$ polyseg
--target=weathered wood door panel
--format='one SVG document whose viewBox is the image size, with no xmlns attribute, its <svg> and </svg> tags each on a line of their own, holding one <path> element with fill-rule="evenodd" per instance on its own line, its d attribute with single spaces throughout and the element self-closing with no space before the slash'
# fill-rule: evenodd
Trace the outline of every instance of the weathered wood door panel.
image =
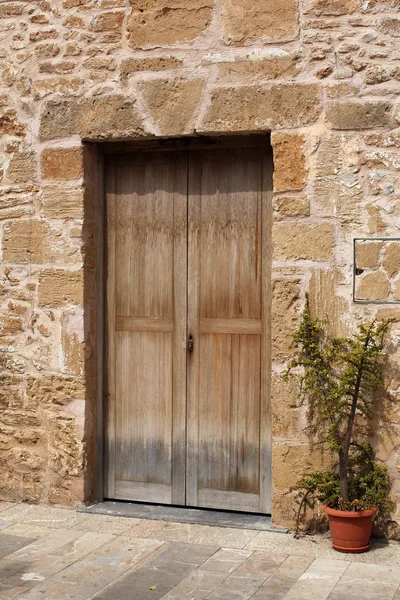
<svg viewBox="0 0 400 600">
<path fill-rule="evenodd" d="M 269 345 L 269 258 L 270 245 L 269 220 L 271 179 L 268 156 L 262 148 L 237 150 L 199 151 L 120 156 L 110 160 L 107 173 L 108 321 L 108 351 L 107 482 L 106 496 L 113 498 L 260 512 L 270 512 Z M 193 352 L 187 352 L 188 334 L 193 336 Z"/>
<path fill-rule="evenodd" d="M 187 503 L 191 505 L 258 512 L 268 510 L 269 489 L 265 479 L 261 480 L 261 470 L 267 468 L 266 457 L 269 452 L 268 434 L 262 430 L 263 406 L 267 396 L 262 374 L 267 358 L 263 348 L 266 341 L 266 314 L 268 266 L 263 251 L 263 237 L 268 224 L 263 222 L 265 169 L 263 156 L 258 148 L 212 152 L 195 152 L 190 155 L 189 178 L 188 296 L 189 300 L 189 328 L 194 340 L 194 351 L 188 359 L 188 426 Z"/>
<path fill-rule="evenodd" d="M 107 276 L 108 402 L 106 453 L 107 463 L 107 497 L 131 500 L 185 504 L 186 376 L 187 216 L 187 158 L 183 154 L 158 153 L 154 154 L 121 156 L 109 160 L 106 179 L 108 272 Z"/>
</svg>

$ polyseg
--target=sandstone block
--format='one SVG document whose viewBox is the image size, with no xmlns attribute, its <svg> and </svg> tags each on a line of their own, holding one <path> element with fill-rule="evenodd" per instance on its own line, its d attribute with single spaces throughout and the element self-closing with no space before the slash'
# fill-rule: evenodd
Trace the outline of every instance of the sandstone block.
<svg viewBox="0 0 400 600">
<path fill-rule="evenodd" d="M 77 438 L 77 434 L 75 426 L 71 420 L 58 418 L 54 422 L 49 438 L 49 464 L 52 470 L 63 478 L 70 477 L 77 477 L 82 474 L 83 464 L 83 450 L 81 441 Z"/>
<path fill-rule="evenodd" d="M 83 219 L 84 215 L 84 209 L 83 188 L 61 188 L 58 186 L 44 186 L 42 191 L 41 200 L 42 213 L 46 218 L 57 219 L 65 219 L 69 218 L 78 219 Z"/>
<path fill-rule="evenodd" d="M 55 39 L 59 36 L 56 29 L 50 29 L 48 30 L 40 30 L 31 32 L 29 38 L 31 42 L 37 42 L 49 39 Z"/>
<path fill-rule="evenodd" d="M 321 110 L 318 86 L 314 85 L 293 84 L 273 85 L 269 87 L 259 86 L 227 87 L 216 88 L 212 93 L 211 104 L 203 122 L 199 127 L 199 131 L 217 132 L 222 131 L 226 132 L 268 130 L 284 127 L 292 127 L 309 124 L 315 122 Z"/>
<path fill-rule="evenodd" d="M 310 215 L 310 206 L 309 199 L 304 196 L 277 196 L 279 197 L 274 197 L 273 202 L 274 219 L 278 220 L 289 219 L 300 217 L 306 217 Z"/>
<path fill-rule="evenodd" d="M 82 6 L 89 3 L 91 1 L 89 0 L 63 0 L 63 8 L 70 9 L 68 8 L 73 8 L 77 7 Z"/>
<path fill-rule="evenodd" d="M 122 25 L 124 17 L 124 12 L 119 11 L 117 12 L 103 12 L 99 14 L 94 17 L 90 24 L 90 29 L 95 32 L 106 31 L 110 31 L 120 29 Z"/>
<path fill-rule="evenodd" d="M 326 329 L 329 336 L 336 337 L 345 337 L 348 333 L 348 316 L 350 312 L 349 302 L 348 298 L 341 296 L 338 292 L 343 281 L 343 275 L 339 268 L 335 267 L 326 269 L 313 269 L 309 285 L 310 308 L 312 314 L 322 319 L 326 320 Z"/>
<path fill-rule="evenodd" d="M 399 274 L 400 270 L 400 242 L 394 242 L 388 244 L 385 250 L 383 261 L 383 266 L 386 271 L 391 278 L 395 277 Z"/>
<path fill-rule="evenodd" d="M 286 382 L 284 381 L 281 373 L 273 373 L 272 378 L 271 396 L 272 412 L 272 433 L 274 438 L 299 439 L 301 436 L 302 422 L 301 424 L 300 411 L 299 389 L 297 379 L 293 376 Z"/>
<path fill-rule="evenodd" d="M 192 42 L 208 27 L 211 22 L 214 0 L 188 0 L 184 3 L 177 0 L 138 0 L 134 5 L 128 21 L 127 29 L 129 45 L 133 48 L 140 48 L 163 47 L 175 44 L 179 42 Z"/>
<path fill-rule="evenodd" d="M 40 58 L 53 58 L 59 54 L 60 50 L 60 48 L 58 44 L 52 43 L 41 43 L 43 44 L 38 44 L 35 48 L 35 54 Z"/>
<path fill-rule="evenodd" d="M 39 296 L 39 305 L 44 306 L 57 307 L 69 304 L 82 305 L 83 301 L 84 288 L 83 283 L 83 275 L 82 271 L 70 271 L 59 269 L 43 269 L 39 275 L 39 284 L 38 288 Z"/>
<path fill-rule="evenodd" d="M 81 104 L 76 100 L 60 100 L 56 99 L 47 102 L 41 115 L 40 128 L 40 139 L 45 140 L 73 136 L 78 133 L 78 117 Z"/>
<path fill-rule="evenodd" d="M 23 328 L 22 319 L 8 316 L 4 316 L 0 315 L 0 336 L 12 336 L 22 332 Z"/>
<path fill-rule="evenodd" d="M 175 57 L 172 56 L 168 57 L 163 57 L 141 58 L 134 59 L 132 58 L 126 59 L 121 62 L 120 73 L 122 79 L 126 79 L 131 75 L 139 72 L 148 71 L 162 71 L 179 67 L 183 65 L 183 61 Z"/>
<path fill-rule="evenodd" d="M 271 334 L 272 344 L 272 359 L 276 362 L 284 362 L 293 353 L 293 349 L 291 348 L 292 338 L 299 317 L 300 303 L 300 279 L 285 279 L 277 279 L 272 282 L 272 330 Z"/>
<path fill-rule="evenodd" d="M 252 0 L 225 0 L 223 5 L 224 35 L 226 43 L 242 44 L 251 40 L 260 39 L 272 42 L 294 39 L 298 32 L 298 9 L 296 0 L 278 0 L 266 3 L 257 3 Z"/>
<path fill-rule="evenodd" d="M 82 138 L 87 139 L 111 139 L 127 137 L 137 137 L 145 134 L 145 130 L 139 113 L 134 102 L 129 98 L 119 95 L 112 95 L 99 98 L 88 99 L 80 104 L 79 114 L 77 119 L 78 131 Z"/>
<path fill-rule="evenodd" d="M 44 410 L 64 406 L 76 400 L 83 400 L 85 396 L 85 387 L 83 381 L 77 378 L 43 374 L 37 377 L 28 377 L 27 384 L 27 395 L 30 401 L 32 407 L 35 406 L 40 407 Z"/>
<path fill-rule="evenodd" d="M 199 103 L 204 84 L 204 79 L 185 80 L 165 80 L 150 81 L 143 83 L 140 89 L 147 104 L 154 120 L 159 128 L 162 135 L 168 135 L 188 133 L 193 132 L 194 128 L 192 122 L 194 114 Z"/>
<path fill-rule="evenodd" d="M 325 261 L 333 259 L 334 233 L 334 228 L 332 222 L 324 222 L 317 224 L 289 224 L 279 223 L 274 226 L 273 235 L 273 256 L 275 260 L 318 260 Z"/>
<path fill-rule="evenodd" d="M 0 135 L 7 135 L 20 137 L 24 135 L 26 129 L 26 125 L 22 123 L 18 120 L 16 111 L 11 109 L 6 111 L 2 114 L 0 114 Z"/>
<path fill-rule="evenodd" d="M 28 151 L 13 155 L 6 173 L 7 178 L 11 181 L 17 183 L 23 183 L 35 179 L 36 175 L 36 153 Z"/>
<path fill-rule="evenodd" d="M 276 134 L 272 136 L 272 141 L 274 160 L 274 191 L 278 192 L 302 189 L 305 185 L 306 181 L 306 160 L 304 152 L 304 145 L 305 141 L 303 136 L 298 134 Z"/>
<path fill-rule="evenodd" d="M 380 31 L 385 34 L 396 38 L 400 38 L 400 19 L 398 18 L 384 17 L 381 21 L 379 27 Z"/>
<path fill-rule="evenodd" d="M 58 230 L 50 226 L 47 222 L 35 219 L 30 220 L 16 220 L 8 222 L 4 227 L 2 244 L 3 246 L 3 257 L 5 262 L 25 264 L 28 259 L 33 263 L 51 263 L 72 264 L 81 260 L 80 254 L 78 246 L 69 243 L 64 239 L 63 232 L 63 227 Z"/>
<path fill-rule="evenodd" d="M 282 55 L 276 56 L 271 51 L 271 56 L 259 57 L 254 57 L 250 54 L 246 59 L 220 63 L 218 67 L 218 80 L 237 81 L 237 77 L 244 78 L 249 78 L 256 79 L 261 77 L 267 79 L 276 79 L 285 76 L 292 76 L 296 74 L 298 69 L 296 57 L 292 54 L 283 51 Z"/>
<path fill-rule="evenodd" d="M 390 293 L 390 283 L 386 274 L 382 271 L 377 271 L 370 273 L 368 273 L 363 276 L 358 277 L 356 283 L 356 298 L 362 300 L 388 300 Z"/>
<path fill-rule="evenodd" d="M 75 308 L 68 311 L 64 312 L 61 321 L 62 332 L 61 335 L 63 366 L 62 368 L 63 372 L 73 375 L 84 375 L 84 318 L 82 308 Z"/>
<path fill-rule="evenodd" d="M 371 129 L 392 126 L 393 122 L 390 114 L 391 108 L 391 104 L 386 101 L 359 101 L 354 100 L 352 101 L 342 101 L 339 103 L 328 103 L 326 112 L 327 118 L 334 129 L 345 130 L 354 130 Z"/>
<path fill-rule="evenodd" d="M 277 443 L 273 445 L 272 456 L 272 464 L 273 482 L 274 490 L 281 491 L 287 490 L 296 484 L 303 473 L 315 470 L 327 470 L 330 466 L 330 459 L 328 455 L 323 453 L 320 446 L 308 445 L 299 445 L 279 444 Z"/>
<path fill-rule="evenodd" d="M 70 180 L 82 177 L 83 173 L 83 156 L 81 147 L 75 147 L 71 148 L 48 148 L 43 150 L 41 156 L 41 174 L 44 179 L 55 180 Z"/>
<path fill-rule="evenodd" d="M 21 15 L 24 9 L 24 4 L 17 2 L 7 2 L 0 5 L 0 19 L 16 17 L 16 16 Z"/>
<path fill-rule="evenodd" d="M 306 0 L 303 11 L 307 14 L 310 13 L 319 16 L 336 16 L 349 14 L 354 12 L 359 6 L 358 0 Z"/>
<path fill-rule="evenodd" d="M 362 197 L 362 187 L 357 175 L 349 170 L 343 170 L 336 175 L 321 177 L 317 177 L 314 182 L 314 209 L 315 213 L 323 217 L 339 217 L 342 223 L 353 226 L 361 223 L 363 219 L 363 214 L 360 208 Z"/>
<path fill-rule="evenodd" d="M 84 80 L 79 78 L 55 77 L 54 78 L 38 79 L 35 80 L 33 86 L 33 94 L 36 99 L 40 99 L 51 94 L 56 94 L 65 96 L 72 95 L 72 96 L 80 94 Z"/>
<path fill-rule="evenodd" d="M 380 259 L 380 253 L 383 246 L 383 242 L 372 242 L 358 242 L 356 248 L 356 264 L 358 268 L 365 269 L 377 269 L 379 265 Z"/>
</svg>

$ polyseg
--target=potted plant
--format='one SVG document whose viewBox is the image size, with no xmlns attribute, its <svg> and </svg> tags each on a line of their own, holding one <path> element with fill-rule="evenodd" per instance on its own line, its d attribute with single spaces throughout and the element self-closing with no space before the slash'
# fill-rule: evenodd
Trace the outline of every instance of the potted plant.
<svg viewBox="0 0 400 600">
<path fill-rule="evenodd" d="M 374 450 L 368 442 L 368 425 L 374 415 L 373 406 L 378 391 L 383 389 L 383 369 L 385 358 L 385 337 L 390 326 L 390 320 L 374 321 L 367 325 L 361 323 L 355 336 L 344 338 L 329 338 L 324 329 L 324 322 L 311 316 L 308 294 L 299 326 L 292 337 L 296 353 L 283 377 L 287 378 L 293 375 L 293 370 L 300 367 L 300 384 L 301 402 L 307 404 L 310 433 L 319 434 L 318 442 L 326 446 L 332 457 L 332 468 L 324 472 L 305 473 L 294 487 L 298 504 L 296 523 L 296 533 L 309 508 L 313 509 L 318 501 L 322 503 L 328 518 L 334 549 L 343 552 L 363 552 L 368 550 L 373 520 L 381 518 L 391 510 L 390 491 L 391 485 L 387 469 L 376 460 Z"/>
</svg>

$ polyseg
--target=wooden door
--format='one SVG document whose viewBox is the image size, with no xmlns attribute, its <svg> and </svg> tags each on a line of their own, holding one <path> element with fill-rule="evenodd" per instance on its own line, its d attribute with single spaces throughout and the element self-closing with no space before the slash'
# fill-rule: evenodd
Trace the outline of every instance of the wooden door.
<svg viewBox="0 0 400 600">
<path fill-rule="evenodd" d="M 110 160 L 107 173 L 108 321 L 108 365 L 107 470 L 108 478 L 106 496 L 112 498 L 256 512 L 270 513 L 270 434 L 268 375 L 270 371 L 269 335 L 270 192 L 271 188 L 270 159 L 262 148 L 199 150 L 183 153 L 147 153 L 117 157 Z M 188 350 L 189 335 L 193 340 L 193 351 Z"/>
<path fill-rule="evenodd" d="M 270 430 L 268 406 L 268 373 L 270 369 L 268 348 L 269 330 L 269 230 L 268 197 L 264 188 L 271 189 L 268 162 L 261 148 L 194 153 L 190 155 L 189 182 L 188 327 L 194 341 L 194 349 L 188 360 L 187 500 L 188 505 L 254 512 L 270 512 Z"/>
<path fill-rule="evenodd" d="M 178 153 L 139 154 L 109 158 L 106 176 L 108 269 L 107 274 L 108 402 L 106 441 L 106 498 L 180 504 L 185 504 L 186 383 L 187 215 L 187 157 Z"/>
</svg>

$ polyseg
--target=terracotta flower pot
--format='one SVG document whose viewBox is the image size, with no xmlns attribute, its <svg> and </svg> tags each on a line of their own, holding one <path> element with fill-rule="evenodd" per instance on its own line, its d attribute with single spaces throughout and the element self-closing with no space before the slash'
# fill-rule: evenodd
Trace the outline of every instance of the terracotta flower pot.
<svg viewBox="0 0 400 600">
<path fill-rule="evenodd" d="M 371 509 L 358 512 L 354 511 L 343 511 L 329 508 L 325 505 L 324 510 L 328 516 L 333 548 L 339 552 L 352 553 L 359 553 L 368 551 L 370 548 L 370 539 L 372 528 L 372 521 L 373 517 L 376 512 L 376 508 Z"/>
</svg>

